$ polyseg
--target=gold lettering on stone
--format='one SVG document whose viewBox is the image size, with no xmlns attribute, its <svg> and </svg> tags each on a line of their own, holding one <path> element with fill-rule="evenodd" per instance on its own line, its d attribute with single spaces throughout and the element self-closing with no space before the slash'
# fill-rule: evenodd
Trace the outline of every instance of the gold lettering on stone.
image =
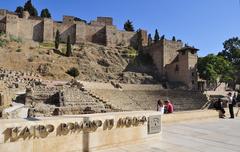
<svg viewBox="0 0 240 152">
<path fill-rule="evenodd" d="M 114 119 L 106 119 L 103 125 L 103 129 L 106 130 L 111 130 L 114 126 Z"/>
<path fill-rule="evenodd" d="M 147 120 L 148 119 L 144 116 L 142 117 L 132 117 L 134 118 L 128 117 L 124 118 L 120 118 L 117 123 L 117 127 L 121 128 L 126 127 L 127 127 L 127 128 L 132 126 L 137 127 L 135 126 L 143 125 Z"/>
<path fill-rule="evenodd" d="M 38 125 L 27 127 L 20 127 L 8 128 L 2 133 L 4 136 L 4 142 L 6 142 L 10 140 L 10 142 L 13 142 L 18 140 L 21 138 L 25 140 L 25 139 L 36 138 L 45 138 L 50 134 L 56 132 L 57 137 L 58 136 L 67 135 L 70 133 L 78 133 L 82 131 L 85 132 L 95 132 L 98 128 L 103 127 L 103 130 L 110 130 L 114 127 L 115 123 L 114 119 L 107 119 L 103 122 L 102 120 L 94 120 L 90 121 L 90 120 L 78 122 L 74 122 L 62 123 L 58 126 L 57 127 L 55 132 L 55 126 L 51 124 L 43 125 Z M 121 128 L 125 127 L 127 128 L 132 127 L 136 127 L 140 125 L 144 125 L 145 122 L 147 122 L 147 118 L 144 116 L 140 117 L 130 117 L 120 118 L 118 119 L 116 127 Z"/>
</svg>

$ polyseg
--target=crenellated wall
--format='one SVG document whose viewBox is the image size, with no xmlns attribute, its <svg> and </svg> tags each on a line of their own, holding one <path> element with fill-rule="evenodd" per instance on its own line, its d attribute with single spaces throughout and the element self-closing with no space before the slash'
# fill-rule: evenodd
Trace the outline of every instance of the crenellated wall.
<svg viewBox="0 0 240 152">
<path fill-rule="evenodd" d="M 151 45 L 146 48 L 147 52 L 152 56 L 154 64 L 156 65 L 160 75 L 165 76 L 166 74 L 166 65 L 170 64 L 174 61 L 178 54 L 177 50 L 181 49 L 183 47 L 183 43 L 178 41 L 173 41 L 165 39 L 163 39 Z"/>
<path fill-rule="evenodd" d="M 10 14 L 7 14 L 6 17 L 6 33 L 12 35 L 16 36 L 17 38 L 18 36 L 18 16 Z M 25 36 L 23 35 L 22 35 L 23 37 Z"/>
<path fill-rule="evenodd" d="M 86 26 L 86 37 L 85 37 L 87 42 L 91 42 L 100 44 L 105 45 L 106 43 L 105 44 L 106 40 L 106 35 L 104 26 L 99 26 L 90 25 Z"/>
<path fill-rule="evenodd" d="M 86 42 L 87 28 L 86 30 L 87 25 L 83 22 L 77 22 L 76 27 L 76 43 L 79 43 Z"/>
<path fill-rule="evenodd" d="M 18 20 L 18 37 L 22 37 L 21 38 L 30 40 L 39 41 L 39 42 L 43 41 L 43 21 L 41 20 L 35 19 L 37 20 L 28 20 L 20 18 Z M 14 29 L 10 29 L 11 31 Z"/>
<path fill-rule="evenodd" d="M 54 33 L 56 33 L 57 30 L 59 30 L 60 34 L 60 42 L 65 42 L 66 44 L 67 40 L 67 37 L 70 36 L 70 40 L 72 44 L 75 43 L 76 39 L 76 25 L 71 23 L 58 23 L 54 22 L 54 28 L 53 26 Z M 54 34 L 54 35 L 55 38 L 55 34 Z"/>
<path fill-rule="evenodd" d="M 183 47 L 183 43 L 180 41 L 173 41 L 165 39 L 163 39 L 146 47 L 145 49 L 145 53 L 149 53 L 153 60 L 153 62 L 156 66 L 158 70 L 159 75 L 161 76 L 162 80 L 170 82 L 179 82 L 184 84 L 189 87 L 188 88 L 192 90 L 196 90 L 197 88 L 198 81 L 197 72 L 197 66 L 196 68 L 198 56 L 197 55 L 197 49 L 196 48 L 187 46 Z"/>
<path fill-rule="evenodd" d="M 113 24 L 113 19 L 109 17 L 98 17 L 97 20 L 94 20 L 89 23 L 85 23 L 84 21 L 79 21 L 76 17 L 72 16 L 63 16 L 63 22 L 56 22 L 51 19 L 36 17 L 32 17 L 26 12 L 24 12 L 23 18 L 19 18 L 16 13 L 5 10 L 0 10 L 0 31 L 5 32 L 8 34 L 25 39 L 41 42 L 46 41 L 46 42 L 50 41 L 54 41 L 56 35 L 56 31 L 59 30 L 60 32 L 60 41 L 67 43 L 67 37 L 70 36 L 71 44 L 77 43 L 81 43 L 90 42 L 108 46 L 113 46 L 113 47 L 121 45 L 122 46 L 137 46 L 137 36 L 136 32 L 132 32 L 122 31 L 118 30 Z M 143 46 L 145 46 L 147 42 L 147 33 L 145 30 L 142 34 L 144 43 Z"/>
<path fill-rule="evenodd" d="M 127 46 L 132 45 L 130 46 L 135 46 L 137 42 L 137 36 L 136 32 L 119 31 L 115 26 L 106 26 L 106 45 L 109 46 L 114 46 L 118 45 L 123 46 Z"/>
<path fill-rule="evenodd" d="M 166 39 L 165 39 L 160 42 L 164 44 L 162 44 L 163 46 L 163 66 L 167 66 L 165 65 L 172 63 L 178 54 L 178 51 L 177 50 L 181 49 L 183 47 L 183 43 L 181 42 L 168 40 Z"/>
<path fill-rule="evenodd" d="M 0 21 L 4 19 L 6 17 L 7 11 L 2 9 L 0 9 Z"/>
<path fill-rule="evenodd" d="M 44 17 L 43 30 L 43 40 L 46 41 L 54 41 L 54 37 L 53 32 L 54 34 L 54 29 L 52 28 L 54 24 L 53 21 L 53 20 L 45 18 Z"/>
</svg>

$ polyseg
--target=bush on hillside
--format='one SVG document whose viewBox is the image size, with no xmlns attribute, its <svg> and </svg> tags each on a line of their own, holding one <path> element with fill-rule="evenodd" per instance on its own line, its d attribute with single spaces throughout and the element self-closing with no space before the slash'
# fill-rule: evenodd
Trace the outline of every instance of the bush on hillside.
<svg viewBox="0 0 240 152">
<path fill-rule="evenodd" d="M 0 47 L 2 47 L 6 46 L 7 42 L 7 40 L 0 39 Z"/>
<path fill-rule="evenodd" d="M 77 68 L 73 67 L 69 69 L 66 73 L 75 78 L 75 77 L 79 76 L 79 72 Z"/>
<path fill-rule="evenodd" d="M 10 41 L 20 43 L 22 43 L 22 39 L 13 35 L 9 35 L 9 37 Z"/>
</svg>

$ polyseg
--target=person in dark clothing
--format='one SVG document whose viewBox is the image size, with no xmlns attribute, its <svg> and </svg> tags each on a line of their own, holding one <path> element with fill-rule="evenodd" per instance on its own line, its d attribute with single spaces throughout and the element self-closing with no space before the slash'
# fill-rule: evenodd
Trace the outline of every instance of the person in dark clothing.
<svg viewBox="0 0 240 152">
<path fill-rule="evenodd" d="M 235 106 L 237 101 L 237 97 L 236 93 L 234 93 L 233 97 L 232 101 L 233 99 L 232 103 L 234 107 Z"/>
<path fill-rule="evenodd" d="M 219 118 L 225 118 L 225 110 L 224 109 L 222 100 L 219 98 L 218 101 L 217 100 L 214 104 L 215 109 L 219 112 Z"/>
<path fill-rule="evenodd" d="M 240 101 L 240 90 L 239 90 L 237 95 L 236 102 L 239 103 Z"/>
</svg>

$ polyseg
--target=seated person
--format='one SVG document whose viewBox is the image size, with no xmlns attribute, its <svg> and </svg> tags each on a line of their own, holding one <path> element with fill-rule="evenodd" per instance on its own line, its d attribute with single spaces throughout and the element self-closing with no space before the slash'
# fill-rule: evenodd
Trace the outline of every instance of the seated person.
<svg viewBox="0 0 240 152">
<path fill-rule="evenodd" d="M 165 106 L 164 114 L 165 113 L 173 113 L 174 109 L 173 108 L 173 104 L 168 100 L 164 102 Z"/>
<path fill-rule="evenodd" d="M 157 111 L 161 113 L 162 114 L 164 114 L 164 108 L 165 110 L 164 106 L 165 107 L 162 101 L 160 100 L 158 100 L 157 105 Z"/>
<path fill-rule="evenodd" d="M 224 118 L 225 116 L 225 110 L 224 109 L 222 100 L 219 98 L 218 101 L 217 100 L 214 104 L 214 108 L 219 112 L 219 118 Z"/>
</svg>

